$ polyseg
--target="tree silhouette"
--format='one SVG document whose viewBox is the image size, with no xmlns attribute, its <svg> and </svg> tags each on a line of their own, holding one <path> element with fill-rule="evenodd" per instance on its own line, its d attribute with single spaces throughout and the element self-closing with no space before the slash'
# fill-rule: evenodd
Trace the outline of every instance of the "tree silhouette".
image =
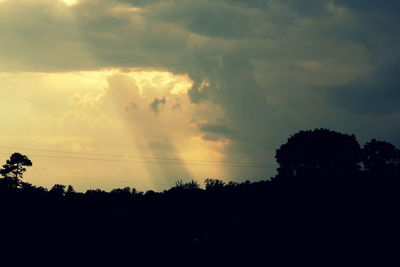
<svg viewBox="0 0 400 267">
<path fill-rule="evenodd" d="M 360 158 L 360 147 L 354 135 L 343 134 L 325 129 L 314 129 L 316 130 L 300 131 L 289 138 L 287 143 L 282 145 L 276 152 L 276 159 L 279 165 L 278 172 L 278 176 L 283 177 L 309 177 L 330 176 L 353 175 L 359 168 L 358 166 Z"/>
<path fill-rule="evenodd" d="M 222 181 L 217 179 L 212 179 L 208 178 L 203 182 L 205 183 L 205 187 L 207 191 L 219 191 L 223 189 L 225 185 L 226 184 Z"/>
<path fill-rule="evenodd" d="M 68 186 L 65 193 L 67 195 L 71 195 L 76 193 L 76 192 L 72 185 L 68 185 Z"/>
<path fill-rule="evenodd" d="M 200 185 L 194 180 L 187 182 L 186 183 L 181 180 L 177 180 L 175 184 L 175 187 L 171 188 L 171 189 L 179 191 L 186 191 L 190 192 L 197 191 L 200 189 Z"/>
<path fill-rule="evenodd" d="M 60 197 L 64 196 L 66 192 L 65 190 L 66 186 L 61 184 L 56 184 L 50 189 L 49 193 L 54 196 Z"/>
<path fill-rule="evenodd" d="M 14 188 L 18 188 L 21 184 L 21 179 L 23 178 L 23 174 L 26 170 L 25 166 L 26 167 L 32 166 L 32 163 L 30 159 L 26 156 L 19 153 L 13 153 L 10 158 L 5 162 L 7 163 L 3 165 L 3 169 L 0 170 L 0 173 L 3 177 L 3 182 L 8 186 Z"/>
<path fill-rule="evenodd" d="M 400 175 L 400 150 L 393 145 L 387 142 L 383 141 L 379 141 L 373 138 L 370 142 L 366 143 L 362 151 L 362 160 L 364 167 L 365 171 L 369 174 L 373 176 L 387 177 L 391 176 L 391 177 Z"/>
<path fill-rule="evenodd" d="M 133 195 L 137 193 L 137 190 L 135 188 L 125 187 L 123 188 L 118 188 L 111 190 L 111 192 L 109 193 L 122 196 L 129 196 Z"/>
</svg>

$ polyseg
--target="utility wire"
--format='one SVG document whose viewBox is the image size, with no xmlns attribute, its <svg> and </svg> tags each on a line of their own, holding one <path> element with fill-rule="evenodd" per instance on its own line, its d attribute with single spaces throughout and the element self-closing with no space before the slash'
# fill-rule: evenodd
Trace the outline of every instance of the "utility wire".
<svg viewBox="0 0 400 267">
<path fill-rule="evenodd" d="M 11 149 L 17 149 L 28 150 L 46 152 L 56 153 L 75 154 L 90 155 L 94 155 L 112 157 L 130 157 L 134 158 L 162 160 L 181 161 L 205 162 L 208 163 L 219 163 L 221 162 L 215 161 L 204 160 L 182 159 L 178 158 L 160 157 L 147 157 L 131 155 L 113 154 L 100 153 L 80 152 L 61 151 L 57 150 L 37 149 L 29 148 L 4 146 L 0 146 L 0 148 Z M 224 161 L 221 163 L 236 164 L 242 164 L 261 165 L 270 164 L 272 163 L 254 162 L 236 162 Z"/>
<path fill-rule="evenodd" d="M 175 158 L 159 157 L 149 157 L 137 156 L 117 154 L 90 153 L 88 152 L 74 152 L 54 150 L 40 149 L 27 148 L 10 146 L 0 146 L 0 148 L 9 149 L 25 150 L 45 152 L 56 153 L 60 153 L 76 155 L 92 155 L 110 157 L 124 157 L 137 158 L 151 160 L 160 160 L 177 161 L 179 162 L 162 162 L 156 161 L 158 163 L 163 164 L 186 164 L 181 161 L 189 162 L 193 162 L 216 163 L 211 166 L 230 166 L 234 167 L 238 166 L 249 167 L 258 167 L 262 168 L 267 167 L 267 165 L 273 166 L 276 165 L 272 163 L 250 162 L 236 162 L 224 161 L 220 162 L 216 161 L 196 160 L 184 159 Z M 139 162 L 157 163 L 156 162 L 144 161 L 122 160 L 91 158 L 77 158 L 71 157 L 51 156 L 57 158 L 81 159 L 94 160 L 117 161 Z M 201 164 L 199 163 L 195 164 L 191 163 L 187 165 L 195 165 L 210 166 L 207 164 Z M 36 156 L 39 157 L 46 157 L 44 156 Z"/>
<path fill-rule="evenodd" d="M 55 159 L 53 158 L 62 159 L 83 160 L 96 161 L 117 162 L 143 163 L 157 164 L 172 165 L 184 165 L 205 166 L 230 167 L 249 168 L 275 168 L 272 166 L 255 165 L 251 165 L 227 164 L 209 164 L 195 163 L 173 162 L 151 161 L 126 160 L 119 159 L 115 159 L 93 158 L 71 157 L 65 156 L 43 155 L 30 155 L 30 157 L 44 158 Z M 1 154 L 7 154 L 5 153 L 0 153 Z"/>
</svg>

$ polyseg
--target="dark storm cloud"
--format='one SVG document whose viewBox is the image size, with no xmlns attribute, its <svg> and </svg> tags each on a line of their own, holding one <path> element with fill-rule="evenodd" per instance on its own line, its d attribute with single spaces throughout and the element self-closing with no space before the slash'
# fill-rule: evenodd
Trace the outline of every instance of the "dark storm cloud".
<svg viewBox="0 0 400 267">
<path fill-rule="evenodd" d="M 260 33 L 259 29 L 263 27 L 263 24 L 260 25 L 262 13 L 256 10 L 248 10 L 233 5 L 229 5 L 223 2 L 224 1 L 211 3 L 208 1 L 186 1 L 188 2 L 183 2 L 178 5 L 173 5 L 162 8 L 161 12 L 155 11 L 154 18 L 168 22 L 177 23 L 181 25 L 191 32 L 212 37 L 227 38 L 225 39 L 236 38 L 253 37 Z"/>
<path fill-rule="evenodd" d="M 400 111 L 400 82 L 399 78 L 400 72 L 400 61 L 384 65 L 364 79 L 355 80 L 336 88 L 329 88 L 328 100 L 338 106 L 346 109 L 352 112 L 360 113 L 381 114 L 388 114 Z"/>
<path fill-rule="evenodd" d="M 380 1 L 372 0 L 335 0 L 335 3 L 346 6 L 353 9 L 357 10 L 368 11 L 372 11 L 376 12 L 377 11 L 387 13 L 396 13 L 400 12 L 400 2 L 396 0 L 384 0 Z"/>
</svg>

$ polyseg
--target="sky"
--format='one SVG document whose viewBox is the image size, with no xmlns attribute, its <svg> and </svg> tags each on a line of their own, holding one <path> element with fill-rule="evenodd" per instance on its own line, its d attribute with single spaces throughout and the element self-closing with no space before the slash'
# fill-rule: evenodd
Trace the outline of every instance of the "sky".
<svg viewBox="0 0 400 267">
<path fill-rule="evenodd" d="M 53 0 L 0 0 L 0 159 L 3 163 L 14 151 L 26 154 L 34 163 L 24 176 L 24 181 L 49 188 L 55 184 L 71 184 L 79 191 L 98 188 L 105 190 L 125 186 L 158 191 L 171 187 L 178 180 L 197 180 L 201 185 L 206 177 L 236 182 L 265 180 L 276 174 L 275 150 L 297 131 L 324 127 L 332 130 L 356 135 L 361 145 L 375 137 L 400 147 L 400 57 L 399 46 L 400 2 L 395 0 L 378 1 L 366 0 Z"/>
</svg>

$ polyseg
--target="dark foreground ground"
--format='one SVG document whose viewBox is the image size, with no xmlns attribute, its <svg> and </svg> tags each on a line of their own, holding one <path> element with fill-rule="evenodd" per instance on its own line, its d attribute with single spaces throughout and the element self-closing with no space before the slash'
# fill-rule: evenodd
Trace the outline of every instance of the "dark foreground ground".
<svg viewBox="0 0 400 267">
<path fill-rule="evenodd" d="M 108 260 L 134 265 L 137 260 L 144 259 L 149 264 L 171 259 L 187 262 L 187 266 L 202 263 L 207 264 L 219 262 L 226 264 L 242 261 L 264 265 L 289 262 L 297 265 L 304 261 L 321 265 L 362 265 L 366 263 L 395 263 L 399 256 L 399 207 L 400 200 L 399 183 L 395 180 L 378 181 L 374 178 L 358 177 L 350 182 L 338 179 L 330 181 L 318 182 L 314 180 L 278 180 L 254 183 L 232 184 L 205 190 L 194 187 L 182 185 L 161 193 L 148 192 L 144 194 L 120 190 L 111 194 L 99 191 L 81 193 L 53 194 L 37 191 L 30 192 L 21 190 L 2 191 L 0 195 L 1 211 L 1 232 L 2 258 L 15 255 L 15 260 L 30 258 L 35 259 L 55 257 L 61 262 L 85 258 L 93 263 Z"/>
</svg>

